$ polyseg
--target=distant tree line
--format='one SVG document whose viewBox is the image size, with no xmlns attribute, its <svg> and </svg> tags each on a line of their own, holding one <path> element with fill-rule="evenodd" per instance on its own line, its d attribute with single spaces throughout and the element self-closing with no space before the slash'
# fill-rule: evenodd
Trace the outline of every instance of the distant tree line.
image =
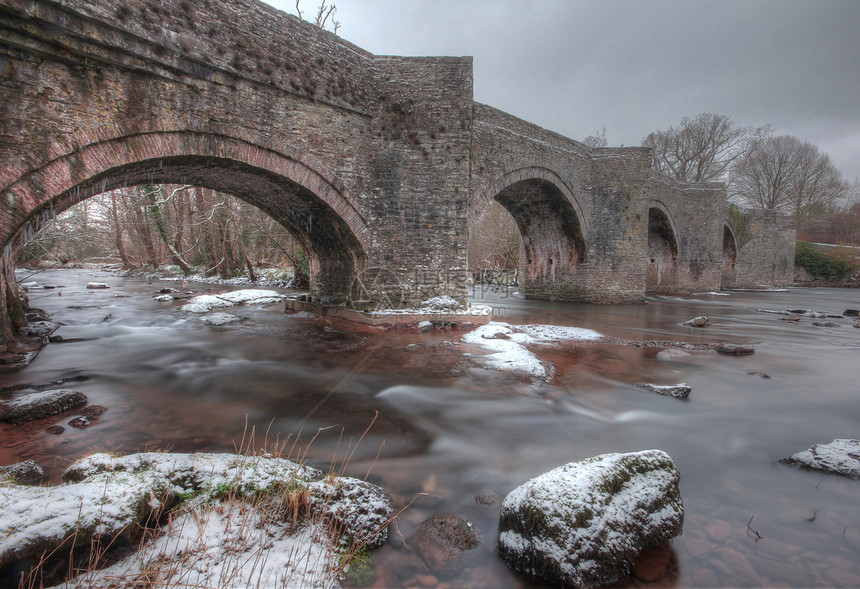
<svg viewBox="0 0 860 589">
<path fill-rule="evenodd" d="M 641 143 L 654 149 L 655 168 L 667 176 L 684 181 L 723 181 L 727 183 L 730 200 L 741 207 L 774 210 L 793 219 L 800 239 L 824 238 L 830 242 L 860 245 L 860 224 L 855 223 L 860 195 L 857 183 L 849 184 L 827 154 L 822 153 L 814 144 L 788 135 L 774 136 L 770 126 L 756 127 L 737 126 L 727 115 L 703 113 L 691 118 L 686 117 L 676 126 L 649 134 Z"/>
</svg>

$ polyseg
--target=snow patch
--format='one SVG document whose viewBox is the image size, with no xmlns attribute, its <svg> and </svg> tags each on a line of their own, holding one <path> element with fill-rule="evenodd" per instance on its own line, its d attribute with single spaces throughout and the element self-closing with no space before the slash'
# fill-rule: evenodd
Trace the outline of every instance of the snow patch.
<svg viewBox="0 0 860 589">
<path fill-rule="evenodd" d="M 186 304 L 181 307 L 182 310 L 194 313 L 207 313 L 216 308 L 228 307 L 241 304 L 264 304 L 282 301 L 286 297 L 275 291 L 259 289 L 244 289 L 235 291 L 223 293 L 216 295 L 201 295 L 193 298 Z"/>
<path fill-rule="evenodd" d="M 490 351 L 490 354 L 473 357 L 477 362 L 491 369 L 507 371 L 533 378 L 548 380 L 554 368 L 546 365 L 524 346 L 531 344 L 546 344 L 564 341 L 599 341 L 603 336 L 595 331 L 581 328 L 549 325 L 513 325 L 501 322 L 490 322 L 461 337 L 461 342 L 478 345 Z"/>
<path fill-rule="evenodd" d="M 213 313 L 203 317 L 202 319 L 203 323 L 213 326 L 221 326 L 242 320 L 238 316 L 226 313 Z"/>
</svg>

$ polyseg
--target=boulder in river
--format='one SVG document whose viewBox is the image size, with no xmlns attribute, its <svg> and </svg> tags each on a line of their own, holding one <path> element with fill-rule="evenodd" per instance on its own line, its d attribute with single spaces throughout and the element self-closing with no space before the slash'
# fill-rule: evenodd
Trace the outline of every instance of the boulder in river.
<svg viewBox="0 0 860 589">
<path fill-rule="evenodd" d="M 802 451 L 782 460 L 786 464 L 815 470 L 819 470 L 853 478 L 860 478 L 860 440 L 852 439 L 836 439 L 827 444 L 817 444 L 806 450 Z"/>
<path fill-rule="evenodd" d="M 18 425 L 68 411 L 87 404 L 88 398 L 82 393 L 66 389 L 57 389 L 27 394 L 7 401 L 0 402 L 0 421 L 5 421 Z"/>
<path fill-rule="evenodd" d="M 693 327 L 701 328 L 708 327 L 710 324 L 708 317 L 704 316 L 699 316 L 694 318 L 683 323 L 683 325 Z"/>
<path fill-rule="evenodd" d="M 504 560 L 514 569 L 555 584 L 577 587 L 592 587 L 611 583 L 627 575 L 638 554 L 647 549 L 661 544 L 682 532 L 684 512 L 679 490 L 680 475 L 671 458 L 660 449 L 633 453 L 601 455 L 562 466 L 529 481 L 509 493 L 503 502 L 500 516 L 498 550 Z"/>
<path fill-rule="evenodd" d="M 95 282 L 91 282 L 86 285 L 87 290 L 88 289 L 108 289 L 111 287 L 106 283 Z"/>
<path fill-rule="evenodd" d="M 669 396 L 681 399 L 687 399 L 691 391 L 691 387 L 685 383 L 681 383 L 674 385 L 658 385 L 647 383 L 637 383 L 636 386 L 654 393 L 662 395 Z"/>
<path fill-rule="evenodd" d="M 860 316 L 860 310 L 856 309 L 845 309 L 847 310 L 843 311 L 843 316 L 848 317 L 856 317 Z"/>
</svg>

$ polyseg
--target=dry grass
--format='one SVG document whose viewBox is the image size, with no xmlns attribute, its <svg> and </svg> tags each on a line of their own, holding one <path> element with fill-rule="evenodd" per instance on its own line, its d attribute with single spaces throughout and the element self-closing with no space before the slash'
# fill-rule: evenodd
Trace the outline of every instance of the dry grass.
<svg viewBox="0 0 860 589">
<path fill-rule="evenodd" d="M 158 521 L 150 522 L 111 538 L 93 540 L 89 546 L 75 550 L 75 538 L 69 539 L 51 553 L 45 554 L 20 581 L 18 589 L 41 589 L 52 582 L 64 587 L 144 588 L 253 587 L 337 587 L 353 563 L 364 561 L 369 550 L 396 515 L 363 538 L 354 538 L 348 531 L 348 514 L 340 513 L 336 493 L 321 493 L 308 487 L 306 482 L 296 479 L 286 481 L 262 491 L 240 491 L 233 488 L 213 489 L 211 493 L 187 497 L 163 513 Z M 251 466 L 253 460 L 264 458 L 285 458 L 301 465 L 305 464 L 312 444 L 324 430 L 318 430 L 307 443 L 301 442 L 301 434 L 271 439 L 267 430 L 261 445 L 257 445 L 254 427 L 248 429 L 246 420 L 245 432 L 235 450 L 239 459 Z M 349 440 L 340 456 L 343 433 L 332 457 L 326 484 L 336 489 L 359 445 L 373 425 L 373 420 L 357 441 Z M 122 537 L 130 536 L 137 540 L 131 543 Z M 163 505 L 172 505 L 166 497 Z"/>
</svg>

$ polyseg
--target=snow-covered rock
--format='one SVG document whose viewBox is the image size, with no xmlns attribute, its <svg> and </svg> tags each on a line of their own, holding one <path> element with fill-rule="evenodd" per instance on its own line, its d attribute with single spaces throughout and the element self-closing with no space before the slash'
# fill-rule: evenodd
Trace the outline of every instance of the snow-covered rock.
<svg viewBox="0 0 860 589">
<path fill-rule="evenodd" d="M 25 484 L 29 484 L 37 482 L 44 476 L 44 470 L 34 461 L 29 459 L 7 466 L 0 466 L 0 477 L 9 477 L 15 482 Z"/>
<path fill-rule="evenodd" d="M 6 421 L 17 425 L 65 412 L 86 404 L 89 399 L 82 393 L 66 389 L 56 389 L 27 394 L 10 400 L 0 402 L 0 421 Z"/>
<path fill-rule="evenodd" d="M 421 302 L 419 308 L 423 311 L 432 311 L 436 312 L 449 311 L 455 311 L 463 308 L 463 305 L 450 296 L 445 295 L 441 296 L 436 296 Z"/>
<path fill-rule="evenodd" d="M 490 351 L 490 354 L 474 356 L 473 360 L 487 368 L 508 371 L 532 378 L 547 380 L 553 375 L 554 367 L 546 365 L 524 346 L 531 344 L 548 344 L 567 340 L 586 341 L 599 341 L 603 336 L 597 332 L 588 329 L 550 325 L 513 325 L 501 322 L 490 322 L 464 335 L 460 340 L 465 343 L 478 345 Z"/>
<path fill-rule="evenodd" d="M 169 294 L 164 294 L 162 295 L 155 296 L 152 298 L 156 301 L 161 302 L 170 302 L 174 300 L 173 296 Z"/>
<path fill-rule="evenodd" d="M 132 532 L 178 504 L 183 509 L 201 507 L 229 494 L 239 497 L 257 497 L 268 491 L 293 489 L 302 492 L 303 511 L 319 516 L 310 518 L 338 534 L 374 548 L 385 541 L 391 512 L 390 496 L 384 489 L 350 477 L 326 476 L 319 470 L 299 465 L 285 459 L 224 454 L 176 454 L 152 452 L 118 457 L 104 453 L 94 454 L 72 465 L 63 475 L 66 484 L 52 487 L 28 487 L 4 481 L 0 484 L 0 566 L 12 560 L 51 551 L 73 537 L 75 545 L 87 545 L 94 540 Z"/>
<path fill-rule="evenodd" d="M 562 466 L 529 481 L 509 493 L 503 502 L 500 516 L 498 551 L 511 567 L 523 573 L 557 584 L 576 587 L 592 587 L 610 583 L 626 575 L 636 556 L 643 550 L 660 544 L 681 533 L 684 513 L 678 486 L 680 476 L 671 458 L 659 449 L 626 454 L 605 454 Z"/>
<path fill-rule="evenodd" d="M 685 383 L 681 383 L 674 385 L 657 385 L 649 383 L 636 383 L 637 388 L 638 387 L 660 395 L 670 396 L 681 399 L 687 399 L 691 391 L 691 387 Z"/>
<path fill-rule="evenodd" d="M 216 308 L 228 307 L 241 304 L 263 304 L 281 301 L 286 297 L 275 291 L 259 289 L 244 289 L 235 291 L 222 293 L 217 295 L 201 295 L 193 298 L 186 304 L 181 307 L 182 310 L 195 313 L 207 313 Z"/>
<path fill-rule="evenodd" d="M 829 472 L 853 478 L 860 478 L 860 440 L 852 439 L 836 439 L 828 444 L 817 444 L 806 450 L 795 454 L 788 458 L 781 460 L 785 463 L 800 467 Z"/>
<path fill-rule="evenodd" d="M 222 326 L 242 320 L 238 316 L 226 313 L 213 313 L 204 316 L 201 320 L 206 324 L 213 326 Z"/>
<path fill-rule="evenodd" d="M 109 289 L 110 287 L 107 283 L 93 282 L 89 282 L 86 286 L 87 289 Z"/>
</svg>

